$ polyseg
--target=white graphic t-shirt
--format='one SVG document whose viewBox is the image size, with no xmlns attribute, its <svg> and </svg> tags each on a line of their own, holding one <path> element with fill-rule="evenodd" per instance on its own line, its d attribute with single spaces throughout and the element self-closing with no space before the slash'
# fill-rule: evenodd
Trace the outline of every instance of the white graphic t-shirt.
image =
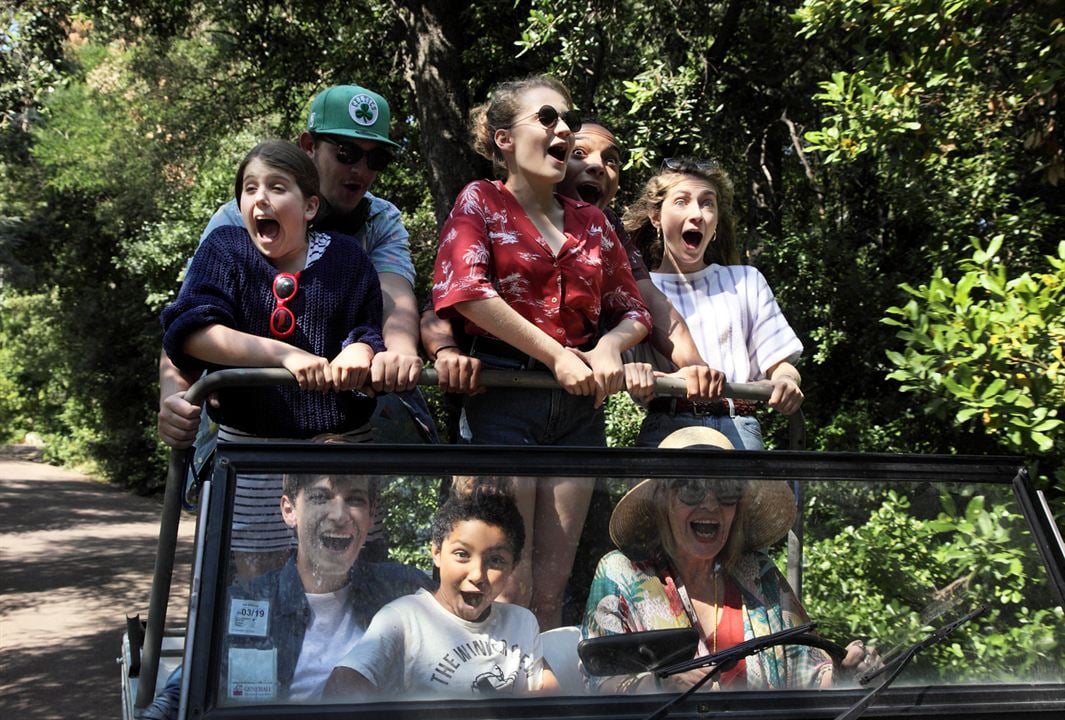
<svg viewBox="0 0 1065 720">
<path fill-rule="evenodd" d="M 543 658 L 538 624 L 531 611 L 516 605 L 495 602 L 488 617 L 483 622 L 468 622 L 446 611 L 427 590 L 420 590 L 415 594 L 402 597 L 383 607 L 374 617 L 364 636 L 338 664 L 358 671 L 386 694 L 403 693 L 405 698 L 440 695 L 463 696 L 486 694 L 521 694 L 539 690 L 542 684 Z"/>
</svg>

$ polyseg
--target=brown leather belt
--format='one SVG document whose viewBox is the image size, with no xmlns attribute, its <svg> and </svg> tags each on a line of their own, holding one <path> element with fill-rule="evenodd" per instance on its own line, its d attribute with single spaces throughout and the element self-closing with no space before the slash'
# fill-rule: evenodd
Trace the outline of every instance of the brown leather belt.
<svg viewBox="0 0 1065 720">
<path fill-rule="evenodd" d="M 731 399 L 732 407 L 729 400 L 723 399 L 706 402 L 694 402 L 681 398 L 655 398 L 648 405 L 648 412 L 664 412 L 672 415 L 679 414 L 692 414 L 698 416 L 754 416 L 758 404 L 752 400 L 736 399 Z"/>
</svg>

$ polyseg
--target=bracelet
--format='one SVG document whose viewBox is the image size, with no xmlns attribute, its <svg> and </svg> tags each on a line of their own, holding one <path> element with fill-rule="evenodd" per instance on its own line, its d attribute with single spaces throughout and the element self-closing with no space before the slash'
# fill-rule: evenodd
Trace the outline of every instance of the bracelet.
<svg viewBox="0 0 1065 720">
<path fill-rule="evenodd" d="M 438 355 L 442 350 L 455 348 L 454 349 L 462 350 L 459 346 L 455 344 L 449 344 L 438 347 L 436 351 L 432 353 L 432 358 L 435 363 Z"/>
</svg>

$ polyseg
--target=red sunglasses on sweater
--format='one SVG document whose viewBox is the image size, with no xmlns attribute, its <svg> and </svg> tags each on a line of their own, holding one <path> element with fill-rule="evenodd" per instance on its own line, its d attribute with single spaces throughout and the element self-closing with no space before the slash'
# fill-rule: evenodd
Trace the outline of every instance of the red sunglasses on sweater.
<svg viewBox="0 0 1065 720">
<path fill-rule="evenodd" d="M 296 319 L 293 312 L 287 307 L 287 303 L 295 296 L 299 288 L 298 279 L 299 273 L 294 274 L 286 272 L 280 272 L 275 277 L 272 284 L 272 289 L 277 305 L 270 315 L 269 323 L 270 331 L 276 338 L 283 339 L 288 337 L 294 332 L 296 325 Z"/>
</svg>

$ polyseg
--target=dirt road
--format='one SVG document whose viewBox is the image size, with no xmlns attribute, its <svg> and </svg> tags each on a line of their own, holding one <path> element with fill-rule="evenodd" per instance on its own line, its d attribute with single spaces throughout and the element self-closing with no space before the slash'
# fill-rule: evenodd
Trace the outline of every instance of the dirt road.
<svg viewBox="0 0 1065 720">
<path fill-rule="evenodd" d="M 118 658 L 126 614 L 146 616 L 158 531 L 160 499 L 138 497 L 76 473 L 37 463 L 18 460 L 9 452 L 0 455 L 0 718 L 25 720 L 42 718 L 120 718 L 121 708 Z M 195 520 L 187 516 L 182 522 L 178 553 L 178 569 L 174 576 L 170 620 L 183 621 Z"/>
</svg>

